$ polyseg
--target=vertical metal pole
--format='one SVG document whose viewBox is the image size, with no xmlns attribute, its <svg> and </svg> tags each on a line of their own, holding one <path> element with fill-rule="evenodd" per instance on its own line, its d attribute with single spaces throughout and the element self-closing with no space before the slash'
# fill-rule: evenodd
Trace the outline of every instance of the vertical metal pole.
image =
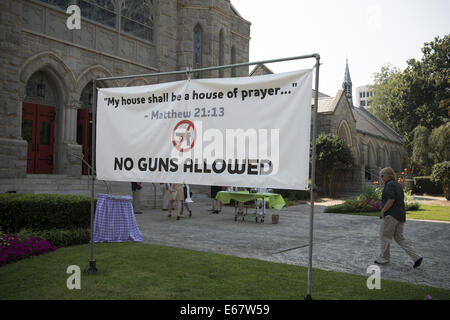
<svg viewBox="0 0 450 320">
<path fill-rule="evenodd" d="M 93 226 L 95 209 L 94 206 L 94 200 L 95 192 L 94 194 L 95 184 L 95 156 L 96 144 L 95 146 L 96 138 L 96 115 L 97 101 L 96 82 L 94 78 L 93 82 L 92 107 L 92 131 L 91 129 L 92 134 L 91 153 L 91 162 L 92 166 L 91 173 L 92 180 L 91 187 L 91 214 L 90 218 L 91 236 L 91 241 L 90 254 L 89 267 L 87 270 L 88 273 L 96 273 L 97 269 L 96 268 L 96 262 L 94 258 L 94 243 L 93 238 L 94 228 Z"/>
<path fill-rule="evenodd" d="M 312 162 L 311 175 L 310 198 L 310 204 L 311 208 L 310 213 L 310 228 L 309 251 L 308 270 L 308 274 L 307 295 L 305 296 L 305 300 L 312 300 L 311 292 L 312 272 L 312 264 L 313 242 L 313 236 L 314 214 L 314 192 L 313 194 L 315 183 L 315 169 L 316 147 L 316 137 L 317 125 L 316 125 L 318 105 L 319 80 L 319 76 L 320 56 L 317 54 L 315 54 L 316 60 L 315 91 L 315 98 L 313 118 L 312 139 Z"/>
</svg>

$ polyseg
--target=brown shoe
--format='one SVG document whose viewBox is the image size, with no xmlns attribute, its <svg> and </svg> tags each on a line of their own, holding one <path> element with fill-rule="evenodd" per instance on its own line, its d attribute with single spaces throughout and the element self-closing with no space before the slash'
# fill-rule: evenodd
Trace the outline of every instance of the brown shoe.
<svg viewBox="0 0 450 320">
<path fill-rule="evenodd" d="M 420 258 L 416 261 L 415 262 L 413 268 L 416 268 L 420 266 L 422 262 L 423 258 Z"/>
</svg>

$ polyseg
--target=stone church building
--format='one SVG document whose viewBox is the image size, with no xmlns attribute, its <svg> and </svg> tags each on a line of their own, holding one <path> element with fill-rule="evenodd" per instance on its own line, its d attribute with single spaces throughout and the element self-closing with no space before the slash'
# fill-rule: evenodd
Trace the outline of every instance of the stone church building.
<svg viewBox="0 0 450 320">
<path fill-rule="evenodd" d="M 319 91 L 317 123 L 317 133 L 334 134 L 340 137 L 347 143 L 355 159 L 354 168 L 339 175 L 339 179 L 334 183 L 334 189 L 341 193 L 355 193 L 360 192 L 380 179 L 378 175 L 381 168 L 391 166 L 398 174 L 407 166 L 407 154 L 402 137 L 363 107 L 354 107 L 352 96 L 352 84 L 348 63 L 346 65 L 342 87 L 333 98 Z M 273 73 L 266 65 L 258 65 L 252 70 L 251 75 L 259 75 Z M 319 189 L 323 189 L 322 183 L 323 179 L 320 171 L 316 171 L 316 183 Z M 314 90 L 311 101 L 314 106 Z"/>
<path fill-rule="evenodd" d="M 0 75 L 0 192 L 40 192 L 71 191 L 85 195 L 88 182 L 85 176 L 82 188 L 75 179 L 82 180 L 87 173 L 87 167 L 81 159 L 90 162 L 92 79 L 123 75 L 157 73 L 226 64 L 249 62 L 250 23 L 241 17 L 229 0 L 1 0 L 0 5 L 0 58 L 2 71 Z M 98 86 L 131 86 L 179 80 L 184 77 L 161 76 L 123 81 L 109 81 Z M 248 67 L 206 72 L 194 77 L 217 77 L 248 76 Z M 65 11 L 72 4 L 78 5 L 81 12 L 81 29 L 69 30 L 66 23 L 71 14 Z"/>
<path fill-rule="evenodd" d="M 90 163 L 93 79 L 113 76 L 154 73 L 246 62 L 249 58 L 250 22 L 241 17 L 229 0 L 1 0 L 0 5 L 0 60 L 1 64 L 0 83 L 0 192 L 37 192 L 89 194 L 88 168 L 85 163 Z M 343 89 L 334 98 L 322 94 L 319 103 L 319 131 L 334 132 L 345 139 L 357 157 L 360 168 L 354 179 L 361 178 L 373 169 L 391 163 L 398 171 L 404 164 L 401 138 L 371 115 L 354 107 Z M 96 83 L 99 87 L 106 86 L 111 87 L 143 85 L 185 79 L 182 75 L 144 78 Z M 249 76 L 249 67 L 234 68 L 193 75 L 204 78 Z M 81 9 L 81 29 L 68 29 L 67 21 L 72 13 L 66 9 L 74 3 Z M 159 190 L 155 184 L 146 184 L 148 204 L 155 205 Z M 114 183 L 112 193 L 130 193 L 129 184 Z M 98 182 L 101 192 L 104 184 Z"/>
</svg>

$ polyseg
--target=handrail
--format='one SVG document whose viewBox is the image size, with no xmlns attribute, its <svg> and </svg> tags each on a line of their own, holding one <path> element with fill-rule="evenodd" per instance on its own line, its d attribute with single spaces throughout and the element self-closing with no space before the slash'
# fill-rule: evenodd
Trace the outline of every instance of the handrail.
<svg viewBox="0 0 450 320">
<path fill-rule="evenodd" d="M 88 176 L 92 176 L 92 172 L 96 173 L 95 172 L 95 169 L 84 160 L 84 158 L 74 153 L 72 153 L 70 154 L 81 160 L 90 170 L 88 170 Z M 98 180 L 105 183 L 107 189 L 107 193 L 110 194 L 111 189 L 108 183 L 104 180 Z M 89 180 L 91 179 L 88 179 L 88 183 L 89 185 Z M 90 171 L 91 174 L 89 174 Z"/>
</svg>

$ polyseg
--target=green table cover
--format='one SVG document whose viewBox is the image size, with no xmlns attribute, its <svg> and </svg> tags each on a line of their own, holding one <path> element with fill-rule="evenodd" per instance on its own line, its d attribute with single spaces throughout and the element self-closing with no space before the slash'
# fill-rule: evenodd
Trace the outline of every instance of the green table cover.
<svg viewBox="0 0 450 320">
<path fill-rule="evenodd" d="M 277 210 L 281 210 L 285 204 L 283 197 L 279 194 L 269 193 L 251 193 L 247 191 L 235 191 L 231 192 L 227 191 L 221 191 L 216 194 L 216 199 L 225 204 L 229 204 L 232 199 L 239 202 L 245 202 L 257 199 L 261 200 L 264 198 L 266 203 L 268 204 L 268 208 L 276 208 Z"/>
</svg>

